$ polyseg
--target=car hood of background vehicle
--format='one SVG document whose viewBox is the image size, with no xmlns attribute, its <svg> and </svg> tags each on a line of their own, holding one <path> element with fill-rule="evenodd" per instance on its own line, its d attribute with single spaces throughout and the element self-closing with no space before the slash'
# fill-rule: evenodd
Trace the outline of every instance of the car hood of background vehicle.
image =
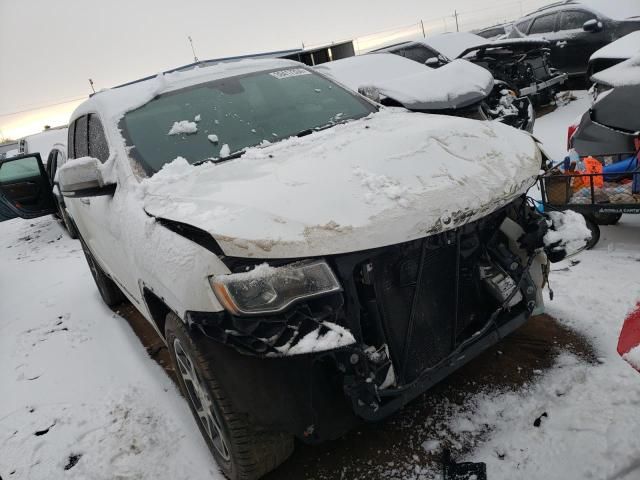
<svg viewBox="0 0 640 480">
<path fill-rule="evenodd" d="M 465 108 L 481 101 L 489 95 L 494 85 L 494 79 L 489 71 L 465 60 L 455 60 L 438 68 L 432 68 L 392 53 L 373 53 L 326 63 L 315 67 L 317 71 L 325 74 L 357 92 L 360 88 L 373 87 L 386 97 L 392 99 L 411 110 L 430 111 Z"/>
<path fill-rule="evenodd" d="M 405 242 L 454 228 L 480 218 L 505 205 L 526 191 L 535 181 L 541 165 L 539 150 L 532 137 L 505 125 L 446 116 L 411 113 L 401 109 L 389 108 L 369 116 L 300 138 L 294 137 L 266 147 L 250 149 L 240 158 L 217 164 L 210 163 L 194 166 L 179 158 L 139 185 L 145 211 L 152 216 L 188 224 L 209 232 L 216 240 L 226 255 L 240 257 L 269 258 L 300 258 L 352 252 Z"/>
</svg>

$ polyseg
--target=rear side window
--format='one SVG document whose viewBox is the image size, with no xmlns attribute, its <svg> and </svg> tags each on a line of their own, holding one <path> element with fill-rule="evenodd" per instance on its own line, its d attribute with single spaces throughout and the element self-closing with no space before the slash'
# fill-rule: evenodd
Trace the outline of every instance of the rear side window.
<svg viewBox="0 0 640 480">
<path fill-rule="evenodd" d="M 88 121 L 88 155 L 95 158 L 99 159 L 102 163 L 106 162 L 109 157 L 109 150 L 108 146 L 102 125 L 97 115 L 91 114 Z"/>
<path fill-rule="evenodd" d="M 76 120 L 75 124 L 74 143 L 74 158 L 79 158 L 88 156 L 88 146 L 87 123 L 87 116 L 83 116 Z"/>
<path fill-rule="evenodd" d="M 582 29 L 585 22 L 596 18 L 596 15 L 583 11 L 565 11 L 562 16 L 561 26 L 561 30 L 567 30 Z"/>
<path fill-rule="evenodd" d="M 69 125 L 68 132 L 67 153 L 67 157 L 70 158 L 75 158 L 74 151 L 74 136 L 75 126 L 76 122 L 74 122 Z"/>
<path fill-rule="evenodd" d="M 544 33 L 549 33 L 554 31 L 555 23 L 557 14 L 551 14 L 536 18 L 533 22 L 529 34 Z"/>
</svg>

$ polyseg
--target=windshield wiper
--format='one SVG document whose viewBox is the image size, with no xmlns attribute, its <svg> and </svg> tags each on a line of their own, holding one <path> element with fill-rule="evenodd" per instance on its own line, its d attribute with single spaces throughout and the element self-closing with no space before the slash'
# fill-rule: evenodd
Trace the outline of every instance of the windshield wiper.
<svg viewBox="0 0 640 480">
<path fill-rule="evenodd" d="M 198 166 L 208 162 L 215 163 L 215 164 L 238 158 L 246 152 L 246 148 L 238 151 L 234 152 L 227 156 L 214 158 L 209 158 L 193 163 L 194 166 Z"/>
</svg>

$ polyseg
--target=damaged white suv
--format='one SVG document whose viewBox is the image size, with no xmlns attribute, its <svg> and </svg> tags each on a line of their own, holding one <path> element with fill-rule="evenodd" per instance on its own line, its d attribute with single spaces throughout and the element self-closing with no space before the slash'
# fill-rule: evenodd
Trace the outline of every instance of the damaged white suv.
<svg viewBox="0 0 640 480">
<path fill-rule="evenodd" d="M 59 173 L 59 183 L 100 293 L 109 306 L 130 299 L 166 340 L 183 392 L 221 469 L 231 479 L 257 479 L 291 455 L 294 437 L 309 443 L 339 437 L 360 420 L 379 420 L 397 410 L 543 309 L 541 292 L 549 269 L 545 248 L 546 219 L 530 206 L 525 195 L 538 176 L 544 158 L 532 136 L 502 124 L 381 107 L 298 63 L 281 60 L 249 60 L 169 74 L 95 94 L 75 111 L 69 124 L 68 161 Z M 52 212 L 54 206 L 48 181 L 37 155 L 27 155 L 0 162 L 0 192 L 14 211 L 27 219 Z M 561 238 L 552 253 L 563 256 Z"/>
</svg>

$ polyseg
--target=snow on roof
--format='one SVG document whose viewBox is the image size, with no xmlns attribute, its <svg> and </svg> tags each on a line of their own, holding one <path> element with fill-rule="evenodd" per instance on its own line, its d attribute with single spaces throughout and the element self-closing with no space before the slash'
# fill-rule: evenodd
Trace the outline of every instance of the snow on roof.
<svg viewBox="0 0 640 480">
<path fill-rule="evenodd" d="M 467 32 L 452 32 L 435 35 L 419 41 L 433 48 L 451 59 L 455 59 L 466 49 L 487 43 L 487 39 L 477 35 Z"/>
<path fill-rule="evenodd" d="M 621 20 L 636 17 L 640 17 L 640 2 L 637 0 L 581 0 L 571 3 L 581 4 L 598 12 L 612 19 Z"/>
<path fill-rule="evenodd" d="M 419 110 L 434 110 L 446 108 L 462 108 L 486 97 L 493 86 L 493 78 L 488 71 L 464 60 L 456 60 L 435 70 L 400 56 L 388 53 L 375 53 L 343 59 L 319 65 L 315 69 L 356 91 L 362 87 L 374 87 L 383 95 L 396 101 L 408 108 Z"/>
<path fill-rule="evenodd" d="M 603 71 L 597 73 L 591 77 L 592 81 L 614 87 L 620 87 L 640 84 L 640 53 L 638 55 Z"/>
<path fill-rule="evenodd" d="M 160 74 L 153 78 L 116 88 L 102 90 L 78 106 L 71 116 L 70 122 L 82 115 L 93 112 L 100 112 L 103 122 L 110 122 L 117 127 L 117 123 L 124 114 L 147 103 L 159 94 L 204 82 L 267 70 L 301 65 L 300 63 L 288 60 L 276 59 L 253 59 L 225 62 L 205 67 L 195 68 L 191 70 Z"/>
<path fill-rule="evenodd" d="M 598 59 L 627 59 L 639 54 L 640 54 L 640 31 L 635 31 L 609 44 L 593 53 L 589 60 L 592 61 Z"/>
</svg>

